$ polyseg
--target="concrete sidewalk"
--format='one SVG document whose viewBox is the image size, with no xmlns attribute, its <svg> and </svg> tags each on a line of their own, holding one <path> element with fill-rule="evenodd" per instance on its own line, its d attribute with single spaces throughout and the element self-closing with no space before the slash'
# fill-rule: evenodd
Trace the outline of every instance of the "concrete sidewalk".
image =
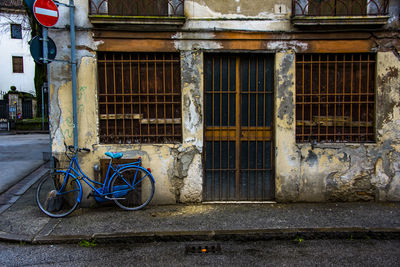
<svg viewBox="0 0 400 267">
<path fill-rule="evenodd" d="M 43 152 L 49 152 L 49 134 L 22 134 L 20 135 L 4 134 L 0 136 L 0 168 L 1 172 L 0 183 L 0 194 L 8 190 L 12 186 L 41 166 L 45 161 L 43 158 Z"/>
<path fill-rule="evenodd" d="M 43 214 L 36 205 L 34 197 L 36 185 L 34 185 L 12 206 L 2 213 L 0 217 L 0 241 L 21 241 L 29 243 L 74 243 L 83 240 L 96 240 L 96 242 L 121 242 L 134 241 L 138 242 L 172 240 L 176 241 L 185 240 L 241 240 L 294 239 L 299 236 L 306 239 L 315 238 L 400 238 L 400 203 L 376 203 L 372 202 L 356 203 L 335 203 L 313 204 L 300 203 L 292 204 L 211 204 L 154 206 L 150 206 L 143 210 L 134 212 L 124 211 L 112 204 L 105 207 L 89 209 L 79 209 L 67 217 L 60 219 L 50 218 Z"/>
</svg>

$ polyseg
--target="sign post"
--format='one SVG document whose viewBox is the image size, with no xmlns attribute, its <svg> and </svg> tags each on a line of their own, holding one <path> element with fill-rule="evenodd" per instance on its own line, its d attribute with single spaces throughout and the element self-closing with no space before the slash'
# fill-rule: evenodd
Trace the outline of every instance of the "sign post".
<svg viewBox="0 0 400 267">
<path fill-rule="evenodd" d="M 50 59 L 54 59 L 56 52 L 56 48 L 54 42 L 50 43 L 48 36 L 48 31 L 47 27 L 52 27 L 58 22 L 59 14 L 58 8 L 56 4 L 51 0 L 35 0 L 32 7 L 30 7 L 32 0 L 25 0 L 26 4 L 32 10 L 35 17 L 40 24 L 44 26 L 42 32 L 42 52 L 43 58 L 40 58 L 39 61 L 44 63 L 47 67 L 47 83 L 49 83 L 49 76 L 50 68 L 48 63 L 50 63 L 49 58 L 49 44 L 54 53 L 50 53 Z M 50 174 L 53 175 L 54 173 L 54 160 L 52 154 L 52 143 L 51 132 L 50 111 L 49 114 L 49 121 L 50 153 Z M 50 110 L 50 91 L 48 95 L 49 106 L 48 107 Z M 43 100 L 42 102 L 42 108 L 44 105 Z M 38 46 L 40 50 L 40 44 Z M 38 53 L 40 54 L 39 50 Z M 43 99 L 43 93 L 42 96 Z"/>
</svg>

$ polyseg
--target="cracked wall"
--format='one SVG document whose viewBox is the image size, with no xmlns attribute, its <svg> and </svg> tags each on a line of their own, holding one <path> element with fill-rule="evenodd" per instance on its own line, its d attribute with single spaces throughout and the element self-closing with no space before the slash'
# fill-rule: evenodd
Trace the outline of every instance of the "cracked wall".
<svg viewBox="0 0 400 267">
<path fill-rule="evenodd" d="M 152 32 L 151 37 L 142 32 L 107 31 L 111 37 L 93 39 L 94 32 L 87 16 L 88 1 L 79 0 L 74 3 L 79 6 L 76 16 L 77 34 L 78 84 L 78 112 L 79 146 L 88 147 L 92 150 L 89 154 L 82 154 L 80 158 L 81 165 L 90 177 L 94 175 L 93 166 L 106 157 L 105 151 L 124 152 L 124 158 L 142 157 L 144 167 L 151 168 L 156 181 L 156 191 L 152 204 L 170 204 L 202 201 L 203 166 L 202 162 L 203 144 L 203 52 L 275 52 L 275 99 L 274 103 L 275 187 L 276 200 L 280 202 L 295 201 L 352 201 L 361 200 L 400 201 L 400 93 L 398 43 L 396 32 L 384 31 L 375 34 L 357 33 L 353 40 L 352 32 L 334 38 L 330 35 L 314 35 L 304 38 L 291 34 L 293 27 L 290 22 L 290 0 L 278 1 L 260 1 L 240 0 L 222 1 L 200 0 L 185 1 L 185 14 L 187 19 L 181 31 L 168 33 L 169 38 L 163 33 Z M 160 51 L 179 51 L 181 58 L 182 120 L 182 144 L 150 144 L 140 145 L 100 144 L 99 137 L 97 90 L 97 64 L 95 51 L 105 49 L 102 43 L 114 40 L 119 46 L 110 46 L 117 51 L 124 49 L 135 51 L 153 50 Z M 351 52 L 347 49 L 357 49 L 364 52 L 385 51 L 377 53 L 376 106 L 376 144 L 297 144 L 295 140 L 295 53 L 318 52 Z M 53 62 L 51 66 L 51 130 L 53 141 L 53 150 L 61 160 L 64 149 L 63 141 L 72 144 L 72 120 L 71 69 L 68 64 Z M 68 23 L 68 13 L 63 9 L 59 23 L 50 30 L 50 36 L 56 43 L 59 59 L 70 60 L 69 34 L 65 27 Z M 86 195 L 91 192 L 86 186 L 82 206 L 94 205 L 94 201 L 87 200 Z M 398 24 L 398 17 L 391 16 L 389 26 Z M 391 14 L 395 10 L 391 5 Z M 145 42 L 149 47 L 142 47 Z"/>
<path fill-rule="evenodd" d="M 293 116 L 295 111 L 294 88 L 294 62 L 291 51 L 287 53 L 278 53 L 276 59 L 277 82 L 276 113 L 276 198 L 280 201 L 307 201 L 312 202 L 335 201 L 400 201 L 400 176 L 399 167 L 400 145 L 400 78 L 398 74 L 400 69 L 399 58 L 392 52 L 377 52 L 376 107 L 376 144 L 347 144 L 339 143 L 295 144 L 295 120 Z"/>
<path fill-rule="evenodd" d="M 156 181 L 156 192 L 153 198 L 152 204 L 171 204 L 179 202 L 200 202 L 202 195 L 202 165 L 201 156 L 203 144 L 202 113 L 202 53 L 195 51 L 182 52 L 182 105 L 183 143 L 179 145 L 165 144 L 128 145 L 110 144 L 99 144 L 99 137 L 97 91 L 97 60 L 92 56 L 84 56 L 79 58 L 77 76 L 78 135 L 78 142 L 80 147 L 89 147 L 92 151 L 87 154 L 81 153 L 79 159 L 81 167 L 90 178 L 95 175 L 93 166 L 100 163 L 100 159 L 107 158 L 104 153 L 108 151 L 120 152 L 124 153 L 124 158 L 135 159 L 141 155 L 144 167 L 151 168 Z M 55 155 L 66 168 L 66 160 L 63 155 L 65 142 L 70 146 L 73 142 L 72 97 L 71 83 L 69 80 L 70 70 L 69 66 L 60 64 L 52 65 L 51 88 L 51 95 L 52 106 L 51 115 L 53 150 Z M 82 201 L 82 207 L 91 206 L 95 204 L 94 200 L 86 197 L 92 190 L 83 182 L 84 194 Z"/>
</svg>

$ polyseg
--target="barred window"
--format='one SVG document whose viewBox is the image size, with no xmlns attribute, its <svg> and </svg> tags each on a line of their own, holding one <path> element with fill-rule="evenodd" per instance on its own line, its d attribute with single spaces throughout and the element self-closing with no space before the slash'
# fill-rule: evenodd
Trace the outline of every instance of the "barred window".
<svg viewBox="0 0 400 267">
<path fill-rule="evenodd" d="M 13 73 L 22 73 L 24 72 L 23 65 L 23 57 L 17 56 L 12 56 L 12 63 Z"/>
<path fill-rule="evenodd" d="M 367 53 L 359 54 L 297 54 L 296 60 L 296 142 L 309 142 L 313 141 L 322 142 L 375 142 L 374 124 L 375 104 L 375 55 Z"/>
<path fill-rule="evenodd" d="M 105 143 L 131 144 L 135 143 L 178 143 L 182 141 L 181 110 L 180 58 L 178 53 L 122 53 L 98 52 L 98 61 L 99 100 L 100 142 Z"/>
</svg>

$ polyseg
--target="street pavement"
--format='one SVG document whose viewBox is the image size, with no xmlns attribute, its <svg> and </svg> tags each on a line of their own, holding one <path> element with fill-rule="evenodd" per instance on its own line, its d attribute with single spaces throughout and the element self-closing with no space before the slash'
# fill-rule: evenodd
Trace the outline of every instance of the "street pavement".
<svg viewBox="0 0 400 267">
<path fill-rule="evenodd" d="M 289 240 L 279 240 L 244 242 L 233 241 L 169 242 L 133 243 L 109 244 L 96 244 L 96 242 L 83 242 L 72 244 L 63 244 L 31 245 L 23 243 L 0 243 L 0 266 L 58 266 L 62 267 L 69 266 L 99 266 L 103 267 L 110 266 L 211 266 L 273 266 L 297 266 L 301 267 L 310 266 L 394 266 L 400 266 L 400 240 L 349 239 L 343 240 L 312 240 L 306 239 L 301 242 Z M 187 247 L 209 248 L 208 252 L 187 253 Z M 210 250 L 213 246 L 221 248 L 217 253 Z"/>
<path fill-rule="evenodd" d="M 1 172 L 0 183 L 0 194 L 3 193 L 12 186 L 21 180 L 44 163 L 43 156 L 43 152 L 49 152 L 49 134 L 25 134 L 21 135 L 17 135 L 0 135 L 0 168 Z"/>
<path fill-rule="evenodd" d="M 29 244 L 42 244 L 77 243 L 83 240 L 95 240 L 100 243 L 172 241 L 231 240 L 269 240 L 274 239 L 293 240 L 297 238 L 312 239 L 330 239 L 334 238 L 351 239 L 393 239 L 400 240 L 400 203 L 357 202 L 353 203 L 318 203 L 232 204 L 150 205 L 143 210 L 130 212 L 122 210 L 112 203 L 92 208 L 78 209 L 65 218 L 50 218 L 41 212 L 34 201 L 36 185 L 34 185 L 10 207 L 0 215 L 0 241 L 8 241 L 25 242 Z"/>
</svg>

